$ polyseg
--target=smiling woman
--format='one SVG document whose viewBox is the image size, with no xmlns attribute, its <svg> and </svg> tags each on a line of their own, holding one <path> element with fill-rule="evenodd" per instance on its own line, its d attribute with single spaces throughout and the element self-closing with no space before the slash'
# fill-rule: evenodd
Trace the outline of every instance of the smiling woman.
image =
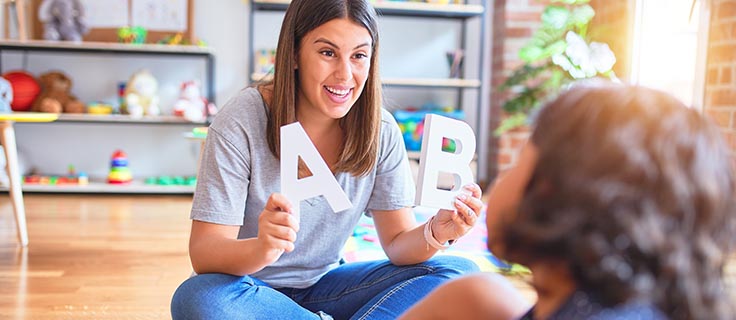
<svg viewBox="0 0 736 320">
<path fill-rule="evenodd" d="M 455 199 L 455 210 L 440 210 L 426 223 L 418 225 L 412 210 L 415 189 L 401 133 L 393 117 L 382 108 L 382 96 L 377 66 L 379 40 L 375 12 L 366 0 L 294 0 L 288 7 L 282 26 L 276 55 L 273 80 L 254 88 L 247 88 L 225 105 L 208 129 L 191 215 L 190 258 L 196 274 L 177 289 L 172 301 L 172 314 L 175 319 L 201 318 L 216 319 L 287 319 L 332 318 L 393 319 L 444 281 L 479 268 L 470 260 L 451 256 L 432 257 L 448 242 L 468 233 L 478 219 L 482 205 L 480 187 L 475 184 L 465 186 L 466 193 Z M 324 196 L 292 203 L 281 193 L 281 150 L 291 146 L 279 134 L 280 128 L 298 121 L 313 144 L 354 207 L 334 213 Z M 388 260 L 343 263 L 342 248 L 364 213 L 373 218 L 379 240 Z M 309 168 L 302 162 L 299 167 L 299 177 L 310 176 Z"/>
</svg>

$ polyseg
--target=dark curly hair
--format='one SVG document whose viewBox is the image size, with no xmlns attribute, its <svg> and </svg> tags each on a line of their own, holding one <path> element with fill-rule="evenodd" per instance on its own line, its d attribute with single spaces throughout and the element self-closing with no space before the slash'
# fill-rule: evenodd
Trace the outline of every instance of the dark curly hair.
<svg viewBox="0 0 736 320">
<path fill-rule="evenodd" d="M 503 237 L 508 259 L 527 264 L 546 260 L 568 262 L 578 287 L 598 294 L 602 303 L 611 306 L 636 299 L 644 299 L 653 303 L 672 319 L 732 319 L 734 311 L 723 281 L 723 268 L 734 245 L 736 234 L 734 211 L 734 175 L 731 156 L 717 128 L 694 110 L 690 109 L 669 95 L 652 89 L 623 85 L 597 85 L 573 88 L 546 106 L 539 114 L 531 140 L 538 150 L 538 161 L 515 218 L 507 224 Z"/>
</svg>

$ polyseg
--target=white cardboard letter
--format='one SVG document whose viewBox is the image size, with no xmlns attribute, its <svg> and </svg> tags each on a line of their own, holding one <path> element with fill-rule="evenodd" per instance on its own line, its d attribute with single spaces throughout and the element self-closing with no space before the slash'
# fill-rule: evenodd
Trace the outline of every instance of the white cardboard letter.
<svg viewBox="0 0 736 320">
<path fill-rule="evenodd" d="M 469 125 L 465 122 L 434 114 L 426 114 L 424 122 L 424 129 L 417 183 L 417 189 L 415 205 L 424 206 L 451 210 L 455 210 L 454 201 L 462 186 L 474 182 L 473 174 L 470 166 L 475 151 L 476 143 L 474 134 Z M 455 178 L 455 183 L 452 190 L 446 190 L 438 189 L 437 184 L 440 172 L 452 174 Z M 454 153 L 442 151 L 443 138 L 455 140 L 456 148 Z"/>
<path fill-rule="evenodd" d="M 321 195 L 325 197 L 332 209 L 337 212 L 351 208 L 352 204 L 339 185 L 330 169 L 321 157 L 301 125 L 297 122 L 280 127 L 281 145 L 280 149 L 281 191 L 291 202 L 294 214 L 299 214 L 300 201 Z M 312 176 L 298 179 L 298 161 L 300 156 L 312 173 Z"/>
</svg>

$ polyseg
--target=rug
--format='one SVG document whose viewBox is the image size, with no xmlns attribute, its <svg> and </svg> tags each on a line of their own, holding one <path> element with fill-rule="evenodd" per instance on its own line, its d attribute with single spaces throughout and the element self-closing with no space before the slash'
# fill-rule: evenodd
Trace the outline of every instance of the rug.
<svg viewBox="0 0 736 320">
<path fill-rule="evenodd" d="M 471 231 L 453 244 L 449 249 L 439 252 L 438 255 L 452 255 L 464 257 L 476 263 L 482 271 L 509 274 L 526 274 L 530 271 L 521 265 L 507 263 L 493 256 L 486 248 L 487 233 L 484 213 Z M 353 232 L 353 236 L 349 238 L 344 249 L 344 256 L 346 261 L 367 261 L 387 258 L 380 245 L 375 227 L 372 219 L 364 215 Z M 436 213 L 436 209 L 417 207 L 414 211 L 418 222 L 423 223 Z"/>
</svg>

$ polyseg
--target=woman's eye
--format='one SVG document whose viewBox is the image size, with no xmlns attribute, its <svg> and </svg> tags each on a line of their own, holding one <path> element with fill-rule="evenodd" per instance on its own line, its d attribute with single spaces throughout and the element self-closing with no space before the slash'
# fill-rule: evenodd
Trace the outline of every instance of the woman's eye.
<svg viewBox="0 0 736 320">
<path fill-rule="evenodd" d="M 325 56 L 330 57 L 331 57 L 335 56 L 334 52 L 330 50 L 323 50 L 325 51 L 321 51 L 320 53 Z"/>
<path fill-rule="evenodd" d="M 366 54 L 362 53 L 357 53 L 353 56 L 357 59 L 363 59 L 369 57 Z"/>
</svg>

